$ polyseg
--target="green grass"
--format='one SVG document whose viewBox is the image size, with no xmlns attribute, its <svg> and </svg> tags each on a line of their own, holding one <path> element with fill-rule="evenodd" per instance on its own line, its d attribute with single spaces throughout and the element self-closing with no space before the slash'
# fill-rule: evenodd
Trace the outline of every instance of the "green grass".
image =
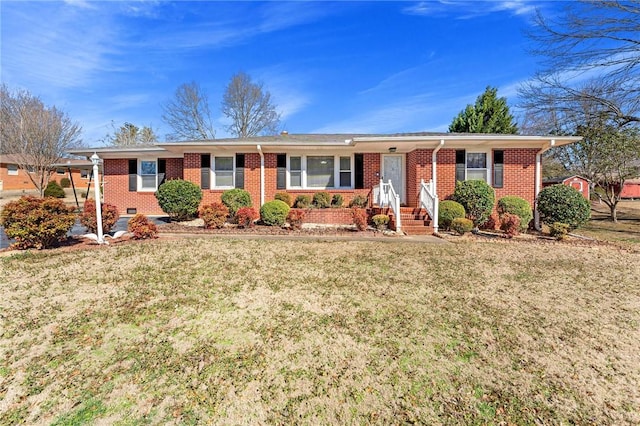
<svg viewBox="0 0 640 426">
<path fill-rule="evenodd" d="M 395 242 L 330 242 L 209 238 L 122 244 L 83 251 L 32 252 L 0 258 L 0 402 L 0 424 L 204 424 L 537 424 L 633 424 L 640 421 L 637 399 L 640 358 L 640 267 L 636 253 L 611 246 L 503 242 L 424 245 Z"/>
</svg>

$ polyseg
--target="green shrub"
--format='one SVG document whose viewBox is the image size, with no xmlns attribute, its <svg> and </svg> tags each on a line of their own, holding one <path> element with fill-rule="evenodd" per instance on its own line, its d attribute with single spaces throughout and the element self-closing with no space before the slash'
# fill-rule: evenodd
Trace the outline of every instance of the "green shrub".
<svg viewBox="0 0 640 426">
<path fill-rule="evenodd" d="M 376 228 L 380 230 L 385 229 L 387 228 L 390 220 L 389 216 L 385 214 L 379 214 L 372 217 L 372 221 Z"/>
<path fill-rule="evenodd" d="M 519 234 L 521 225 L 520 218 L 518 215 L 510 213 L 505 213 L 500 216 L 500 228 L 505 234 L 506 238 L 511 238 Z"/>
<path fill-rule="evenodd" d="M 550 235 L 558 240 L 562 240 L 566 237 L 569 232 L 569 225 L 563 223 L 557 222 L 556 222 L 550 225 Z"/>
<path fill-rule="evenodd" d="M 259 215 L 256 210 L 252 207 L 243 207 L 238 210 L 235 217 L 237 224 L 242 228 L 251 228 L 255 226 L 255 220 L 259 219 Z"/>
<path fill-rule="evenodd" d="M 73 227 L 76 217 L 71 207 L 67 207 L 62 200 L 51 198 L 38 198 L 30 196 L 25 196 L 15 201 L 9 202 L 0 213 L 0 224 L 5 228 L 5 232 L 8 237 L 16 240 L 12 247 L 19 249 L 34 248 L 41 249 L 51 247 L 57 243 L 66 239 L 68 231 Z"/>
<path fill-rule="evenodd" d="M 279 200 L 275 200 L 266 203 L 261 207 L 260 212 L 260 216 L 263 223 L 270 226 L 282 226 L 285 224 L 287 216 L 291 208 L 284 202 Z"/>
<path fill-rule="evenodd" d="M 473 221 L 469 219 L 465 218 L 455 218 L 451 224 L 451 229 L 460 235 L 469 232 L 473 229 L 474 225 Z"/>
<path fill-rule="evenodd" d="M 54 180 L 48 183 L 45 189 L 44 194 L 45 197 L 63 198 L 65 197 L 65 193 L 62 187 Z"/>
<path fill-rule="evenodd" d="M 469 180 L 461 182 L 459 180 L 456 184 L 452 199 L 461 204 L 464 208 L 466 213 L 466 217 L 471 220 L 476 227 L 486 222 L 492 211 L 495 203 L 495 194 L 493 189 L 485 182 L 481 180 Z"/>
<path fill-rule="evenodd" d="M 287 216 L 287 220 L 292 230 L 297 230 L 301 229 L 304 219 L 305 215 L 305 211 L 300 209 L 291 209 Z"/>
<path fill-rule="evenodd" d="M 97 233 L 96 206 L 94 199 L 87 199 L 84 204 L 82 212 L 80 216 L 80 223 L 87 228 L 87 231 L 93 233 Z M 119 214 L 116 206 L 106 203 L 101 203 L 102 225 L 102 230 L 105 234 L 111 231 L 111 230 L 115 225 L 119 218 Z"/>
<path fill-rule="evenodd" d="M 278 192 L 280 193 L 276 193 L 274 198 L 275 200 L 279 200 L 285 202 L 287 205 L 292 206 L 293 200 L 291 194 L 284 192 Z"/>
<path fill-rule="evenodd" d="M 295 208 L 302 209 L 309 208 L 311 205 L 311 197 L 307 195 L 298 195 L 295 200 L 294 205 Z"/>
<path fill-rule="evenodd" d="M 331 197 L 329 193 L 327 192 L 318 192 L 313 195 L 313 205 L 317 208 L 329 208 L 331 205 Z"/>
<path fill-rule="evenodd" d="M 162 210 L 173 220 L 185 220 L 193 217 L 197 214 L 199 205 L 202 199 L 202 191 L 199 186 L 191 182 L 179 179 L 168 180 L 159 187 L 155 195 Z"/>
<path fill-rule="evenodd" d="M 60 181 L 60 186 L 63 188 L 70 188 L 71 186 L 71 182 L 69 178 L 65 177 L 62 177 Z"/>
<path fill-rule="evenodd" d="M 245 207 L 252 207 L 252 202 L 250 194 L 246 190 L 237 188 L 224 191 L 221 197 L 222 202 L 228 209 L 231 217 L 235 217 L 236 213 L 240 208 Z"/>
<path fill-rule="evenodd" d="M 527 231 L 529 224 L 533 218 L 533 214 L 531 206 L 525 199 L 515 196 L 506 196 L 499 199 L 497 205 L 497 213 L 501 216 L 507 213 L 513 214 L 518 216 L 520 220 L 520 231 Z"/>
<path fill-rule="evenodd" d="M 449 230 L 451 225 L 452 221 L 457 218 L 464 218 L 466 213 L 464 207 L 459 203 L 455 201 L 451 200 L 444 200 L 439 202 L 438 215 L 438 227 L 445 230 Z"/>
<path fill-rule="evenodd" d="M 128 232 L 132 234 L 133 239 L 152 239 L 158 237 L 158 230 L 156 225 L 148 219 L 145 215 L 141 214 L 135 214 L 128 222 L 128 227 L 127 225 Z"/>
<path fill-rule="evenodd" d="M 583 195 L 573 187 L 559 184 L 546 187 L 541 190 L 537 199 L 537 207 L 543 222 L 548 225 L 558 222 L 568 225 L 570 231 L 579 227 L 586 223 L 590 217 L 590 205 Z"/>
<path fill-rule="evenodd" d="M 351 210 L 353 221 L 355 226 L 358 231 L 365 231 L 367 228 L 367 213 L 365 209 L 357 207 L 353 207 Z"/>
<path fill-rule="evenodd" d="M 198 211 L 198 216 L 203 220 L 205 229 L 222 228 L 226 222 L 229 212 L 228 208 L 224 204 L 217 202 L 215 202 L 210 204 L 201 206 Z"/>
<path fill-rule="evenodd" d="M 344 202 L 343 196 L 340 194 L 334 194 L 331 200 L 331 206 L 337 208 L 342 207 L 342 206 Z"/>
<path fill-rule="evenodd" d="M 352 200 L 350 201 L 349 206 L 351 208 L 355 207 L 358 208 L 366 208 L 368 203 L 368 200 L 366 196 L 358 194 L 359 195 L 354 196 Z"/>
</svg>

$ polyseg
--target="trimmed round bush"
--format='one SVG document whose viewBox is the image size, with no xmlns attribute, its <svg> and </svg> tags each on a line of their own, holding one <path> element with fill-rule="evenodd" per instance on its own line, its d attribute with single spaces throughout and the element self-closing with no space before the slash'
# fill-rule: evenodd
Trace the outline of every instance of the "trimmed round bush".
<svg viewBox="0 0 640 426">
<path fill-rule="evenodd" d="M 67 207 L 62 200 L 51 198 L 40 198 L 29 196 L 25 196 L 17 200 L 10 202 L 5 206 L 0 214 L 0 224 L 4 227 L 7 237 L 17 240 L 11 246 L 18 249 L 36 248 L 40 249 L 52 247 L 58 242 L 66 240 L 68 231 L 73 227 L 76 217 L 72 207 Z"/>
<path fill-rule="evenodd" d="M 291 209 L 287 216 L 287 220 L 292 230 L 300 230 L 304 221 L 305 211 L 301 209 Z"/>
<path fill-rule="evenodd" d="M 382 230 L 387 228 L 390 221 L 390 217 L 387 215 L 383 214 L 373 215 L 372 220 L 373 223 L 377 229 Z"/>
<path fill-rule="evenodd" d="M 158 230 L 156 225 L 148 219 L 145 215 L 141 214 L 136 214 L 129 220 L 127 226 L 128 232 L 132 234 L 132 238 L 137 240 L 144 239 L 152 239 L 158 237 Z"/>
<path fill-rule="evenodd" d="M 179 179 L 175 179 L 167 181 L 160 186 L 155 194 L 162 211 L 169 215 L 172 220 L 185 220 L 196 216 L 202 197 L 202 191 L 199 186 L 191 182 Z"/>
<path fill-rule="evenodd" d="M 455 218 L 451 224 L 451 229 L 460 235 L 462 235 L 472 230 L 474 226 L 473 221 L 469 219 L 465 218 Z"/>
<path fill-rule="evenodd" d="M 515 196 L 506 196 L 499 199 L 497 205 L 497 211 L 500 216 L 502 216 L 508 213 L 516 215 L 520 218 L 520 231 L 526 231 L 530 222 L 533 218 L 533 213 L 530 204 L 525 199 Z"/>
<path fill-rule="evenodd" d="M 476 227 L 486 222 L 492 211 L 495 203 L 495 191 L 485 181 L 479 180 L 470 180 L 462 182 L 458 181 L 453 194 L 452 199 L 461 204 L 464 208 L 466 213 L 466 217 L 471 220 Z"/>
<path fill-rule="evenodd" d="M 365 231 L 368 225 L 367 221 L 368 217 L 367 212 L 364 208 L 352 207 L 351 210 L 354 225 L 358 231 Z"/>
<path fill-rule="evenodd" d="M 257 211 L 252 207 L 243 207 L 236 212 L 236 221 L 240 228 L 251 228 L 255 226 L 255 220 L 260 219 Z"/>
<path fill-rule="evenodd" d="M 275 194 L 274 199 L 276 200 L 280 200 L 286 203 L 290 206 L 292 206 L 293 202 L 293 200 L 291 194 L 284 192 L 280 192 Z"/>
<path fill-rule="evenodd" d="M 358 194 L 359 195 L 354 196 L 352 200 L 350 201 L 349 206 L 351 208 L 355 207 L 360 208 L 366 208 L 368 203 L 368 200 L 366 196 Z"/>
<path fill-rule="evenodd" d="M 282 226 L 285 224 L 287 216 L 289 212 L 290 208 L 286 203 L 280 200 L 274 200 L 264 204 L 260 209 L 260 217 L 263 223 L 270 226 Z"/>
<path fill-rule="evenodd" d="M 226 205 L 229 210 L 229 214 L 233 217 L 235 217 L 236 213 L 240 208 L 252 206 L 252 202 L 250 194 L 246 190 L 237 188 L 235 189 L 231 189 L 223 192 L 221 199 L 223 204 Z"/>
<path fill-rule="evenodd" d="M 546 187 L 541 190 L 537 199 L 537 207 L 542 221 L 549 226 L 557 222 L 568 225 L 570 231 L 583 225 L 590 219 L 590 205 L 583 195 L 574 188 L 570 186 L 560 184 Z"/>
<path fill-rule="evenodd" d="M 438 215 L 438 227 L 446 230 L 450 229 L 451 224 L 454 219 L 459 218 L 464 218 L 466 213 L 464 207 L 459 203 L 455 201 L 451 200 L 444 200 L 439 202 Z"/>
<path fill-rule="evenodd" d="M 55 181 L 50 181 L 45 189 L 44 194 L 45 197 L 63 198 L 65 197 L 65 193 L 62 187 L 54 180 Z"/>
<path fill-rule="evenodd" d="M 60 186 L 63 188 L 70 188 L 71 186 L 71 182 L 69 178 L 65 177 L 62 177 L 60 181 Z"/>
<path fill-rule="evenodd" d="M 94 199 L 87 199 L 84 204 L 83 210 L 80 216 L 80 223 L 87 228 L 87 231 L 93 233 L 97 233 L 96 206 Z M 116 206 L 106 203 L 102 203 L 101 206 L 103 233 L 109 233 L 119 219 L 119 214 Z"/>
<path fill-rule="evenodd" d="M 331 205 L 331 197 L 329 193 L 327 192 L 318 192 L 313 195 L 313 205 L 317 208 L 329 208 Z"/>
<path fill-rule="evenodd" d="M 295 200 L 294 205 L 295 209 L 296 208 L 302 209 L 311 207 L 311 197 L 307 195 L 298 195 Z"/>
<path fill-rule="evenodd" d="M 344 200 L 342 194 L 334 194 L 331 200 L 331 206 L 334 207 L 339 208 L 343 206 Z"/>
<path fill-rule="evenodd" d="M 226 222 L 229 212 L 228 208 L 222 203 L 215 202 L 210 204 L 201 206 L 198 212 L 199 216 L 203 221 L 206 229 L 218 228 L 222 228 Z"/>
</svg>

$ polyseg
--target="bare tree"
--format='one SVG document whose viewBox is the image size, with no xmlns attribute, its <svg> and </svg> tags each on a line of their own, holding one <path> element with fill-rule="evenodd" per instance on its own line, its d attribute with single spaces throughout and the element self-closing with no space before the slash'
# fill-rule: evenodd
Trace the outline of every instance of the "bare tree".
<svg viewBox="0 0 640 426">
<path fill-rule="evenodd" d="M 222 111 L 225 116 L 231 119 L 232 123 L 226 128 L 235 136 L 242 138 L 260 135 L 277 133 L 280 120 L 280 116 L 272 102 L 270 92 L 265 90 L 262 83 L 254 83 L 247 74 L 240 72 L 232 77 L 228 85 L 222 101 Z"/>
<path fill-rule="evenodd" d="M 114 134 L 108 134 L 102 141 L 115 146 L 129 146 L 154 143 L 158 141 L 158 138 L 152 128 L 145 126 L 141 129 L 133 124 L 126 121 L 120 128 L 116 128 L 112 122 L 112 126 L 114 130 Z"/>
<path fill-rule="evenodd" d="M 52 164 L 59 162 L 65 151 L 80 145 L 81 128 L 78 123 L 72 121 L 67 114 L 55 107 L 46 107 L 40 99 L 32 95 L 27 90 L 20 90 L 12 93 L 4 83 L 0 89 L 1 110 L 0 135 L 2 139 L 3 151 L 15 155 L 20 169 L 28 171 L 27 175 L 42 196 L 51 176 Z"/>
<path fill-rule="evenodd" d="M 206 140 L 215 138 L 215 133 L 212 122 L 207 95 L 201 87 L 195 82 L 183 84 L 176 89 L 174 97 L 162 105 L 163 112 L 162 119 L 166 123 L 173 129 L 173 133 L 167 136 L 170 140 Z"/>
</svg>

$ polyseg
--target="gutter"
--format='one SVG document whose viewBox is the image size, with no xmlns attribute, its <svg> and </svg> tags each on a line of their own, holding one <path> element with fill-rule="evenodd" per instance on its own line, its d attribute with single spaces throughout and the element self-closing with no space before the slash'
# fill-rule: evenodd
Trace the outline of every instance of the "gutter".
<svg viewBox="0 0 640 426">
<path fill-rule="evenodd" d="M 551 139 L 548 145 L 544 147 L 536 153 L 535 181 L 534 206 L 535 204 L 534 213 L 534 226 L 536 230 L 541 231 L 540 218 L 539 213 L 537 207 L 537 198 L 541 188 L 541 155 L 545 152 L 551 148 L 555 146 L 556 141 L 555 139 Z"/>
<path fill-rule="evenodd" d="M 438 206 L 437 183 L 437 154 L 440 149 L 444 146 L 446 140 L 441 139 L 439 144 L 432 152 L 432 176 L 433 188 L 434 194 L 436 198 L 436 202 L 434 206 L 434 218 L 432 218 L 434 233 L 438 234 L 438 225 L 439 227 L 438 219 L 439 211 L 438 213 L 439 204 Z"/>
<path fill-rule="evenodd" d="M 260 156 L 260 208 L 265 202 L 265 165 L 264 154 L 261 145 L 258 144 L 256 147 Z"/>
</svg>

